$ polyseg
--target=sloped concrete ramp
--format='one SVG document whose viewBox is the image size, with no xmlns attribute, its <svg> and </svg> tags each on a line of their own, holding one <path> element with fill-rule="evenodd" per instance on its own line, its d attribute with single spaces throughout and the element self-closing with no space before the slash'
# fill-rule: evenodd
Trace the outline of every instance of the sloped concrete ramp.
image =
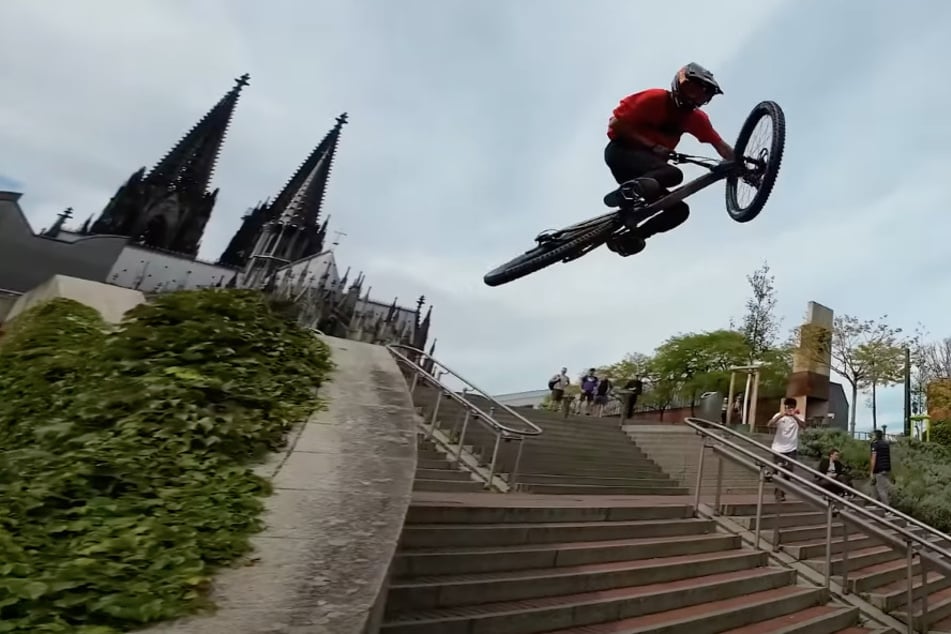
<svg viewBox="0 0 951 634">
<path fill-rule="evenodd" d="M 185 619 L 147 629 L 152 634 L 359 634 L 376 631 L 385 597 L 387 576 L 411 498 L 416 459 L 416 419 L 405 380 L 384 347 L 323 336 L 331 347 L 336 370 L 319 392 L 327 407 L 304 423 L 286 451 L 261 467 L 260 474 L 272 480 L 276 494 L 267 499 L 266 530 L 253 540 L 255 551 L 251 564 L 222 571 L 216 578 L 212 595 L 219 608 L 216 614 Z"/>
</svg>

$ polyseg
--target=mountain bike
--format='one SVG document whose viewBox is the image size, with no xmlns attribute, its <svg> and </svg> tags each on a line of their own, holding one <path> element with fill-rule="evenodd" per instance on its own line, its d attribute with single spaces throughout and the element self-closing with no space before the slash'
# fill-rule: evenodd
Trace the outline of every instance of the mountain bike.
<svg viewBox="0 0 951 634">
<path fill-rule="evenodd" d="M 737 158 L 732 162 L 672 152 L 669 158 L 675 164 L 694 164 L 708 169 L 701 176 L 676 188 L 657 200 L 649 201 L 640 196 L 635 181 L 624 183 L 605 196 L 605 204 L 618 209 L 560 230 L 544 231 L 535 238 L 536 246 L 484 275 L 484 283 L 489 286 L 497 286 L 511 282 L 559 262 L 566 263 L 579 258 L 599 247 L 613 237 L 633 230 L 650 218 L 672 205 L 721 180 L 726 180 L 726 207 L 728 215 L 736 222 L 745 223 L 755 219 L 762 210 L 773 188 L 781 163 L 785 142 L 785 116 L 779 105 L 771 101 L 763 101 L 753 108 L 741 128 L 734 150 Z M 742 204 L 740 194 L 747 186 L 755 192 L 748 203 Z M 769 129 L 761 142 L 755 134 L 761 127 Z"/>
</svg>

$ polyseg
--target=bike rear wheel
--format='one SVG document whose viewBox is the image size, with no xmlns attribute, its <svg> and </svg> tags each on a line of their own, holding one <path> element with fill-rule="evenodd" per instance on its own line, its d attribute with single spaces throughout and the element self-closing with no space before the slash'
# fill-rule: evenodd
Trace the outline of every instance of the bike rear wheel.
<svg viewBox="0 0 951 634">
<path fill-rule="evenodd" d="M 602 244 L 617 227 L 617 219 L 613 217 L 588 227 L 580 228 L 567 237 L 544 243 L 516 257 L 486 274 L 483 282 L 489 286 L 499 286 L 523 277 L 559 262 L 573 259 Z"/>
<path fill-rule="evenodd" d="M 768 199 L 775 183 L 783 156 L 786 130 L 785 117 L 779 105 L 771 101 L 763 101 L 753 108 L 742 127 L 734 150 L 738 160 L 746 159 L 745 165 L 753 168 L 740 175 L 731 175 L 726 181 L 726 202 L 727 212 L 734 221 L 742 223 L 749 222 L 758 216 Z M 746 197 L 741 195 L 748 188 L 754 189 L 754 194 L 748 202 L 741 201 Z M 768 130 L 764 135 L 758 132 L 763 128 Z"/>
</svg>

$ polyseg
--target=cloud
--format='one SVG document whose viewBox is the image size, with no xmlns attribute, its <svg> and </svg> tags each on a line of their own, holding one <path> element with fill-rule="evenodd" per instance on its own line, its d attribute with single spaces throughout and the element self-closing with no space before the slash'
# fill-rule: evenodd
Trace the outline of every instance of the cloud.
<svg viewBox="0 0 951 634">
<path fill-rule="evenodd" d="M 935 78 L 935 63 L 947 57 L 951 5 L 935 0 L 908 6 L 874 0 L 855 7 L 812 0 L 673 1 L 655 7 L 615 0 L 590 5 L 563 0 L 475 3 L 460 0 L 348 1 L 279 5 L 219 0 L 208 2 L 99 0 L 91 4 L 7 0 L 0 9 L 4 23 L 14 25 L 0 42 L 3 84 L 10 87 L 0 107 L 0 172 L 22 186 L 24 207 L 35 225 L 44 226 L 66 205 L 79 215 L 97 213 L 129 173 L 156 160 L 244 71 L 251 72 L 216 173 L 220 199 L 203 244 L 203 256 L 217 257 L 247 207 L 275 192 L 344 110 L 349 112 L 327 200 L 334 230 L 346 232 L 336 253 L 341 264 L 364 269 L 376 295 L 410 304 L 422 293 L 435 304 L 435 333 L 442 358 L 493 391 L 536 388 L 562 364 L 574 370 L 611 361 L 632 350 L 649 351 L 672 333 L 721 327 L 741 312 L 747 289 L 744 275 L 767 258 L 777 277 L 781 312 L 792 327 L 809 299 L 867 317 L 888 311 L 901 326 L 923 320 L 939 335 L 951 281 L 944 274 L 950 129 L 942 124 L 951 86 Z M 735 134 L 753 103 L 774 98 L 788 113 L 789 135 L 783 170 L 765 214 L 749 225 L 736 225 L 723 213 L 722 190 L 716 187 L 693 198 L 691 221 L 628 261 L 600 252 L 497 289 L 483 287 L 482 274 L 527 247 L 535 233 L 600 213 L 600 197 L 614 184 L 602 161 L 605 121 L 620 96 L 645 87 L 666 85 L 676 67 L 693 59 L 715 69 L 727 91 L 709 110 L 727 139 Z M 688 141 L 686 151 L 704 151 Z"/>
</svg>

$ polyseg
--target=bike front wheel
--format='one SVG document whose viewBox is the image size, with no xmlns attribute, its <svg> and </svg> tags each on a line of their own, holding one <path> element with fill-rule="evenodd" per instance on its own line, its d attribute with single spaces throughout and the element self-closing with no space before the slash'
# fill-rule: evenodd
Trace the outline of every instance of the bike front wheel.
<svg viewBox="0 0 951 634">
<path fill-rule="evenodd" d="M 498 267 L 484 276 L 484 283 L 489 286 L 498 286 L 511 282 L 559 262 L 574 259 L 603 244 L 615 229 L 617 225 L 616 218 L 607 218 L 603 222 L 575 230 L 566 236 L 545 242 Z"/>
<path fill-rule="evenodd" d="M 726 211 L 735 222 L 746 223 L 756 218 L 762 210 L 774 186 L 783 156 L 786 132 L 785 116 L 779 105 L 771 101 L 764 101 L 754 107 L 741 128 L 734 150 L 738 160 L 743 160 L 746 168 L 742 173 L 728 177 L 726 185 Z M 753 192 L 747 199 L 748 189 Z"/>
</svg>

